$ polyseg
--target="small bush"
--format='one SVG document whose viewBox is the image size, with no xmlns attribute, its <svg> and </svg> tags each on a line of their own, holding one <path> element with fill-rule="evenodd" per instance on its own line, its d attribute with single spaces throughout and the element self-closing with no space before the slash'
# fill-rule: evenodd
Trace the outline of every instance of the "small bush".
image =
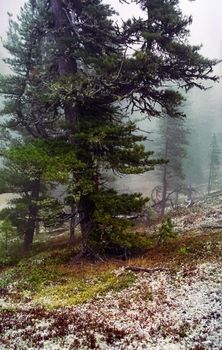
<svg viewBox="0 0 222 350">
<path fill-rule="evenodd" d="M 148 200 L 147 198 L 143 198 L 141 194 L 136 193 L 132 194 L 119 194 L 111 189 L 106 191 L 101 191 L 94 196 L 93 199 L 96 204 L 96 208 L 94 212 L 94 218 L 96 225 L 95 231 L 91 233 L 90 238 L 89 245 L 92 250 L 104 254 L 109 254 L 116 255 L 123 254 L 134 251 L 136 249 L 143 249 L 149 245 L 149 241 L 145 234 L 134 232 L 134 222 L 130 219 L 132 215 L 137 216 L 142 212 L 144 206 Z"/>
<path fill-rule="evenodd" d="M 146 249 L 150 246 L 150 240 L 145 233 L 133 231 L 133 227 L 124 227 L 124 223 L 119 219 L 115 226 L 112 219 L 112 225 L 108 231 L 106 226 L 106 229 L 101 232 L 101 231 L 94 232 L 90 239 L 90 245 L 93 250 L 102 253 L 110 255 L 120 255 L 124 254 L 126 256 L 135 252 Z"/>
<path fill-rule="evenodd" d="M 131 250 L 143 249 L 147 248 L 150 244 L 150 241 L 145 233 L 140 232 L 126 231 L 124 232 L 122 232 L 119 236 L 117 233 L 113 233 L 111 237 L 113 242 L 121 248 Z"/>
<path fill-rule="evenodd" d="M 168 218 L 164 220 L 159 228 L 158 235 L 158 243 L 162 243 L 170 239 L 174 239 L 177 237 L 177 233 L 174 228 L 174 226 L 172 222 L 171 218 Z"/>
<path fill-rule="evenodd" d="M 5 257 L 0 256 L 0 267 L 3 267 L 12 266 L 19 262 L 20 256 L 15 253 L 17 255 L 13 255 L 13 254 L 9 256 Z M 16 251 L 17 253 L 17 248 L 15 249 Z"/>
</svg>

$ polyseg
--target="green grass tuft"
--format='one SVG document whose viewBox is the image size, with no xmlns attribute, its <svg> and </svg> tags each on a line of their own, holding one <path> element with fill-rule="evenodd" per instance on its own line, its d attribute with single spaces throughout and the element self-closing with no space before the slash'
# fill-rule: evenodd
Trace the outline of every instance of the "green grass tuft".
<svg viewBox="0 0 222 350">
<path fill-rule="evenodd" d="M 136 277 L 132 273 L 128 273 L 118 276 L 114 273 L 107 272 L 101 273 L 98 277 L 84 278 L 80 279 L 76 277 L 68 279 L 64 284 L 60 285 L 52 286 L 45 288 L 34 296 L 34 301 L 41 304 L 48 308 L 52 309 L 66 306 L 70 306 L 83 303 L 100 295 L 106 294 L 110 291 L 118 292 L 126 288 L 135 281 Z"/>
</svg>

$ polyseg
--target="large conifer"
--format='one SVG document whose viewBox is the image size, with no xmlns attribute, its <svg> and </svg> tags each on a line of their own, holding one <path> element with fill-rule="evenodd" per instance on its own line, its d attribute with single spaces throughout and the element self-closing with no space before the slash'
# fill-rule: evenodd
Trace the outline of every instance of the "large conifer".
<svg viewBox="0 0 222 350">
<path fill-rule="evenodd" d="M 84 251 L 88 251 L 95 246 L 95 241 L 104 243 L 103 247 L 120 242 L 117 238 L 128 224 L 118 215 L 140 210 L 144 202 L 140 195 L 129 196 L 121 195 L 107 189 L 104 180 L 104 174 L 111 170 L 118 174 L 133 174 L 142 173 L 153 168 L 159 161 L 151 158 L 153 152 L 146 152 L 141 142 L 146 140 L 136 132 L 137 126 L 129 120 L 130 112 L 138 110 L 148 117 L 159 116 L 164 112 L 176 118 L 182 114 L 177 109 L 183 98 L 174 85 L 187 90 L 195 86 L 202 88 L 201 80 L 210 79 L 214 81 L 218 78 L 211 75 L 213 67 L 216 62 L 205 59 L 198 52 L 200 48 L 187 45 L 188 26 L 192 19 L 183 17 L 176 0 L 164 0 L 136 1 L 144 11 L 145 18 L 129 19 L 120 28 L 110 19 L 114 11 L 100 0 L 28 0 L 17 23 L 10 21 L 10 29 L 6 46 L 13 57 L 7 61 L 15 71 L 15 75 L 3 78 L 1 90 L 8 98 L 3 113 L 8 113 L 12 115 L 7 127 L 20 128 L 33 137 L 53 141 L 61 140 L 61 148 L 69 144 L 74 151 L 77 161 L 70 169 L 69 193 L 78 208 L 84 244 Z M 107 202 L 112 203 L 112 208 Z"/>
</svg>

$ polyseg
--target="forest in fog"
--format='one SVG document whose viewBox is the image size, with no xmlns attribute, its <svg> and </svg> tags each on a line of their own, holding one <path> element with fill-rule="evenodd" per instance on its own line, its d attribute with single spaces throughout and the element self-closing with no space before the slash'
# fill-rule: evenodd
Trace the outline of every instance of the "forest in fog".
<svg viewBox="0 0 222 350">
<path fill-rule="evenodd" d="M 200 91 L 195 88 L 185 96 L 186 100 L 180 109 L 186 114 L 186 118 L 181 121 L 173 121 L 167 132 L 166 124 L 166 120 L 158 119 L 148 121 L 135 114 L 135 119 L 140 119 L 139 126 L 141 133 L 149 132 L 148 140 L 145 144 L 146 148 L 154 150 L 157 154 L 170 160 L 168 165 L 169 169 L 175 160 L 180 169 L 176 169 L 176 166 L 169 170 L 169 193 L 173 190 L 171 182 L 175 182 L 174 191 L 177 187 L 181 188 L 180 195 L 183 205 L 189 197 L 189 187 L 193 189 L 194 198 L 212 191 L 221 190 L 222 184 L 221 175 L 222 169 L 221 160 L 222 140 L 221 117 L 221 82 L 210 86 L 206 91 Z M 161 178 L 160 174 L 163 170 L 163 165 L 150 173 L 145 174 L 141 176 L 132 176 L 126 179 L 117 180 L 117 188 L 123 191 L 129 190 L 132 191 L 141 191 L 151 197 L 152 190 L 162 186 L 163 176 Z M 172 149 L 178 143 L 180 151 L 175 149 L 174 153 L 165 154 L 164 144 L 167 133 Z M 182 138 L 178 139 L 181 135 L 177 133 L 177 129 L 183 130 Z M 170 136 L 169 130 L 174 127 L 175 129 Z"/>
<path fill-rule="evenodd" d="M 179 0 L 2 0 L 0 6 L 1 10 L 0 31 L 2 35 L 0 65 L 0 350 L 222 350 L 222 277 L 221 273 L 222 227 L 222 110 L 221 56 L 222 4 L 219 0 Z"/>
<path fill-rule="evenodd" d="M 126 218 L 134 215 L 142 218 L 144 211 L 150 220 L 152 210 L 160 217 L 182 205 L 193 205 L 195 197 L 220 190 L 221 174 L 220 94 L 221 86 L 218 73 L 219 60 L 205 58 L 201 52 L 201 46 L 189 44 L 189 27 L 192 23 L 192 17 L 183 15 L 178 1 L 150 1 L 132 2 L 137 17 L 130 16 L 123 20 L 113 8 L 99 1 L 74 4 L 57 0 L 47 2 L 30 0 L 24 6 L 16 20 L 8 12 L 9 28 L 3 46 L 8 55 L 3 61 L 12 70 L 1 76 L 2 121 L 1 126 L 1 152 L 2 164 L 0 177 L 2 194 L 10 193 L 14 196 L 9 205 L 1 210 L 1 218 L 24 239 L 23 247 L 24 251 L 30 250 L 35 235 L 40 231 L 69 224 L 71 240 L 75 235 L 76 227 L 81 231 L 84 254 L 121 250 L 140 241 L 139 236 L 134 237 L 132 222 Z M 125 2 L 125 7 L 131 10 L 130 5 Z M 101 236 L 104 242 L 100 247 Z"/>
</svg>

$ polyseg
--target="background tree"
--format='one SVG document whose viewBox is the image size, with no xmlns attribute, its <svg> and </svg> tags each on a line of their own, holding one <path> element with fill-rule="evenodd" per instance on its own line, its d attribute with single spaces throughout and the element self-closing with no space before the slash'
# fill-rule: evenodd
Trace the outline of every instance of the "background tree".
<svg viewBox="0 0 222 350">
<path fill-rule="evenodd" d="M 208 193 L 209 195 L 211 191 L 220 188 L 221 184 L 221 165 L 220 156 L 221 152 L 218 145 L 216 136 L 215 133 L 212 137 L 211 147 L 210 160 L 209 172 L 208 185 Z"/>
<path fill-rule="evenodd" d="M 53 189 L 58 181 L 65 186 L 68 181 L 71 168 L 76 161 L 75 156 L 69 146 L 65 148 L 61 148 L 59 143 L 41 140 L 33 140 L 26 143 L 17 140 L 7 148 L 1 150 L 1 155 L 3 159 L 3 165 L 0 174 L 0 189 L 1 193 L 11 192 L 17 195 L 15 199 L 11 200 L 11 207 L 3 209 L 0 215 L 2 219 L 9 218 L 16 228 L 19 235 L 24 237 L 24 243 L 23 247 L 25 251 L 30 250 L 34 235 L 37 231 L 39 222 L 44 227 L 55 227 L 62 222 L 60 219 L 64 204 L 53 197 Z"/>
<path fill-rule="evenodd" d="M 23 247 L 24 251 L 29 250 L 31 245 L 40 220 L 39 213 L 40 207 L 40 203 L 46 196 L 46 186 L 43 180 L 43 170 L 39 161 L 37 163 L 33 153 L 34 149 L 31 144 L 21 146 L 18 143 L 7 150 L 2 150 L 1 154 L 4 161 L 3 166 L 0 172 L 0 189 L 1 193 L 5 193 L 10 192 L 17 195 L 12 201 L 11 199 L 10 207 L 2 210 L 1 213 L 1 218 L 9 218 L 14 226 L 16 227 L 19 235 L 24 237 L 24 242 Z"/>
<path fill-rule="evenodd" d="M 178 199 L 179 193 L 184 192 L 186 184 L 185 183 L 185 178 L 183 168 L 183 161 L 186 156 L 187 134 L 188 132 L 186 128 L 184 120 L 179 119 L 173 120 L 170 116 L 166 116 L 165 118 L 159 121 L 158 137 L 157 139 L 158 145 L 157 147 L 160 154 L 167 162 L 161 166 L 158 172 L 158 176 L 160 180 L 161 188 L 161 196 L 159 204 L 161 215 L 164 215 L 167 204 L 178 205 Z"/>
<path fill-rule="evenodd" d="M 209 143 L 205 140 L 211 140 L 213 133 L 218 131 L 220 127 L 219 120 L 220 112 L 217 107 L 218 105 L 217 101 L 219 97 L 217 92 L 221 90 L 220 85 L 214 85 L 212 88 L 205 91 L 201 91 L 194 89 L 188 94 L 186 103 L 183 107 L 187 116 L 187 124 L 190 131 L 189 134 L 189 145 L 187 145 L 187 156 L 184 162 L 184 171 L 186 175 L 187 181 L 195 190 L 202 194 L 206 193 L 209 176 L 209 166 L 205 166 L 209 163 Z M 221 141 L 218 137 L 218 143 Z"/>
</svg>

